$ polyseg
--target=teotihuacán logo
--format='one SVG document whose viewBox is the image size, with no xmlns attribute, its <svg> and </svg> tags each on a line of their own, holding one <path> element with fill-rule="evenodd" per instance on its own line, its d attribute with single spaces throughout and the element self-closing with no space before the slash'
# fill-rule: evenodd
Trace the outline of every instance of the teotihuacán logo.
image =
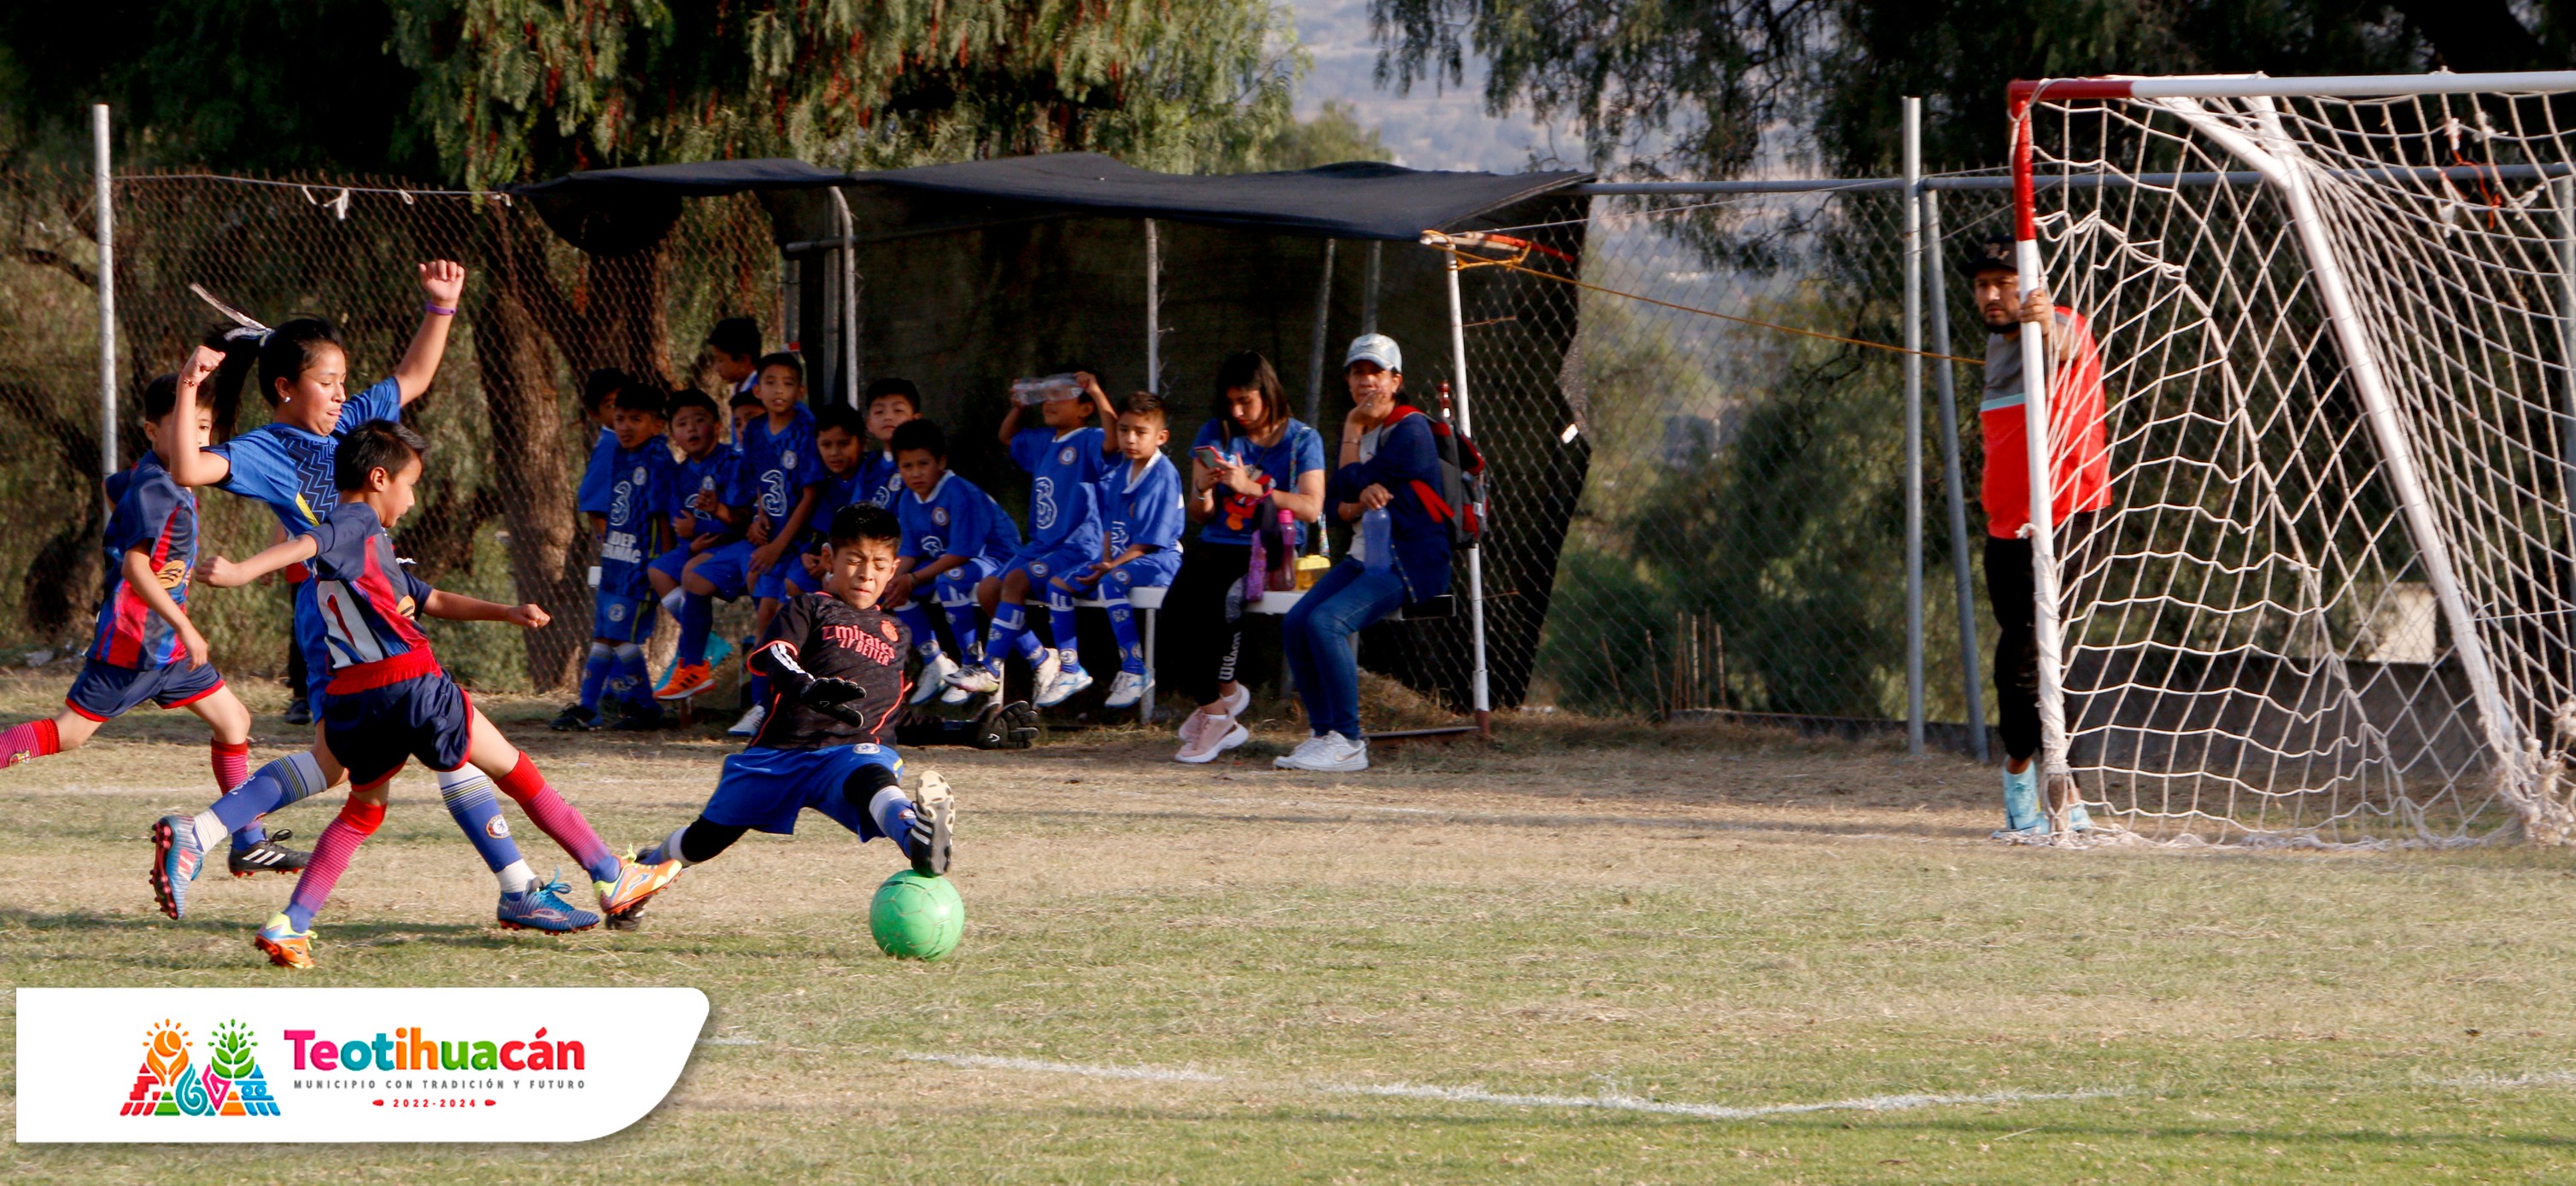
<svg viewBox="0 0 2576 1186">
<path fill-rule="evenodd" d="M 22 1142 L 199 1141 L 203 1142 L 588 1140 L 621 1130 L 653 1110 L 674 1084 L 706 1019 L 706 998 L 690 988 L 458 989 L 17 989 L 17 1139 Z M 545 1122 L 495 1124 L 511 1115 Z"/>
</svg>

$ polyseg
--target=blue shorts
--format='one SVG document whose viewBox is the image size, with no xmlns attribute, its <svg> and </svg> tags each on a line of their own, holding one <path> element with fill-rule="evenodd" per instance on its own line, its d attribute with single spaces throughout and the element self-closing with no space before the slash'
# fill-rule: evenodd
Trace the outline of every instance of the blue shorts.
<svg viewBox="0 0 2576 1186">
<path fill-rule="evenodd" d="M 647 598 L 626 597 L 603 589 L 595 593 L 593 638 L 614 642 L 640 644 L 649 640 L 653 631 L 658 602 Z"/>
<path fill-rule="evenodd" d="M 694 555 L 685 544 L 656 556 L 647 566 L 648 571 L 665 575 L 675 582 L 681 580 L 687 562 Z"/>
<path fill-rule="evenodd" d="M 193 667 L 183 657 L 168 664 L 147 668 L 128 668 L 89 658 L 65 697 L 66 706 L 87 719 L 100 722 L 116 718 L 150 700 L 165 709 L 181 707 L 206 698 L 225 687 L 215 666 Z"/>
<path fill-rule="evenodd" d="M 1098 585 L 1089 589 L 1090 595 L 1102 598 L 1125 597 L 1131 590 L 1141 588 L 1166 588 L 1171 584 L 1179 568 L 1181 556 L 1177 549 L 1163 548 L 1120 565 L 1104 574 Z"/>
<path fill-rule="evenodd" d="M 739 540 L 705 552 L 706 558 L 696 569 L 697 574 L 715 586 L 718 596 L 726 600 L 738 599 L 747 592 L 756 598 L 782 599 L 786 596 L 784 585 L 789 568 L 802 569 L 792 555 L 782 556 L 780 562 L 755 578 L 749 575 L 749 566 L 755 546 L 747 540 Z"/>
<path fill-rule="evenodd" d="M 1042 589 L 1055 577 L 1070 575 L 1101 559 L 1100 550 L 1095 541 L 1093 546 L 1086 548 L 1079 545 L 1025 545 L 1006 562 L 999 574 L 1005 576 L 1014 571 L 1026 571 L 1032 589 Z"/>
<path fill-rule="evenodd" d="M 809 573 L 805 570 L 801 557 L 792 555 L 782 560 L 781 566 L 789 571 L 783 585 L 787 595 L 796 596 L 825 590 L 825 577 Z"/>
<path fill-rule="evenodd" d="M 330 696 L 322 708 L 323 741 L 347 771 L 353 787 L 363 789 L 379 784 L 399 770 L 407 759 L 416 757 L 435 772 L 455 771 L 466 763 L 472 716 L 469 700 L 448 675 L 432 673 L 379 688 Z"/>
<path fill-rule="evenodd" d="M 301 649 L 306 659 L 308 704 L 318 707 L 322 704 L 331 675 L 332 665 L 326 630 L 314 593 L 314 581 L 307 579 L 295 585 L 291 626 L 295 645 Z"/>
<path fill-rule="evenodd" d="M 800 810 L 810 807 L 830 817 L 865 840 L 883 837 L 863 803 L 849 803 L 842 786 L 862 766 L 875 765 L 901 775 L 901 759 L 893 746 L 862 744 L 811 750 L 795 750 L 753 747 L 725 758 L 718 785 L 700 814 L 712 824 L 749 828 L 775 834 L 793 834 Z"/>
</svg>

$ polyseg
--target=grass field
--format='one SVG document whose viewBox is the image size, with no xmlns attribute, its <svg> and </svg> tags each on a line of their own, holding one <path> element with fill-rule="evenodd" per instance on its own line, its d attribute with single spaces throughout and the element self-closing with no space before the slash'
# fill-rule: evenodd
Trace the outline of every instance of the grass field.
<svg viewBox="0 0 2576 1186">
<path fill-rule="evenodd" d="M 661 1110 L 625 1133 L 583 1146 L 381 1146 L 320 1158 L 309 1149 L 13 1146 L 0 1165 L 8 1181 L 676 1181 L 1949 1182 L 2214 1180 L 2567 1181 L 2576 1171 L 2576 946 L 2567 928 L 2576 859 L 2536 850 L 2332 855 L 2130 849 L 2065 852 L 1993 844 L 1992 775 L 1960 761 L 1734 732 L 1511 727 L 1492 748 L 1412 746 L 1357 779 L 1275 774 L 1276 730 L 1234 766 L 1178 768 L 1156 734 L 1087 732 L 1017 755 L 916 751 L 959 785 L 966 946 L 939 966 L 886 961 L 866 937 L 867 896 L 899 860 L 817 818 L 795 839 L 753 837 L 667 894 L 642 932 L 548 939 L 490 928 L 491 883 L 416 773 L 318 927 L 319 971 L 297 978 L 267 967 L 246 940 L 290 886 L 209 876 L 185 925 L 158 916 L 144 881 L 149 821 L 208 792 L 201 729 L 173 713 L 113 724 L 91 750 L 0 773 L 0 970 L 11 985 L 696 985 L 715 1005 L 706 1042 Z M 547 703 L 482 702 L 615 843 L 657 835 L 692 816 L 724 746 L 544 732 Z M 14 720 L 48 709 L 67 674 L 0 679 L 0 712 Z M 324 800 L 284 814 L 308 840 L 330 814 Z M 261 761 L 298 743 L 264 716 Z"/>
</svg>

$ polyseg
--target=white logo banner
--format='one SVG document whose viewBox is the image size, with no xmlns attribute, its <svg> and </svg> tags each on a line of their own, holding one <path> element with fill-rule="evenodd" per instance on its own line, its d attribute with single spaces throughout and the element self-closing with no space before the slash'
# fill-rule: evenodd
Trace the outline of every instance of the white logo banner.
<svg viewBox="0 0 2576 1186">
<path fill-rule="evenodd" d="M 19 988 L 16 997 L 16 1139 L 20 1142 L 579 1142 L 619 1132 L 658 1106 L 685 1065 L 709 1011 L 706 997 L 695 988 L 555 988 L 257 989 Z"/>
</svg>

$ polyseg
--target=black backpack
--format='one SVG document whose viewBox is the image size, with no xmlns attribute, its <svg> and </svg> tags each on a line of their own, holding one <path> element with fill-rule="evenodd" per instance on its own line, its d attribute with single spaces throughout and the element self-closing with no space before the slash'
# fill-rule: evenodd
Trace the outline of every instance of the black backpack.
<svg viewBox="0 0 2576 1186">
<path fill-rule="evenodd" d="M 1437 418 L 1409 405 L 1397 405 L 1385 423 L 1389 427 L 1410 415 L 1423 415 L 1433 433 L 1440 460 L 1440 489 L 1431 489 L 1427 483 L 1417 480 L 1411 484 L 1425 511 L 1448 528 L 1453 549 L 1477 546 L 1488 527 L 1488 509 L 1486 464 L 1472 437 L 1456 431 L 1450 419 L 1447 383 L 1439 385 L 1442 412 Z"/>
</svg>

